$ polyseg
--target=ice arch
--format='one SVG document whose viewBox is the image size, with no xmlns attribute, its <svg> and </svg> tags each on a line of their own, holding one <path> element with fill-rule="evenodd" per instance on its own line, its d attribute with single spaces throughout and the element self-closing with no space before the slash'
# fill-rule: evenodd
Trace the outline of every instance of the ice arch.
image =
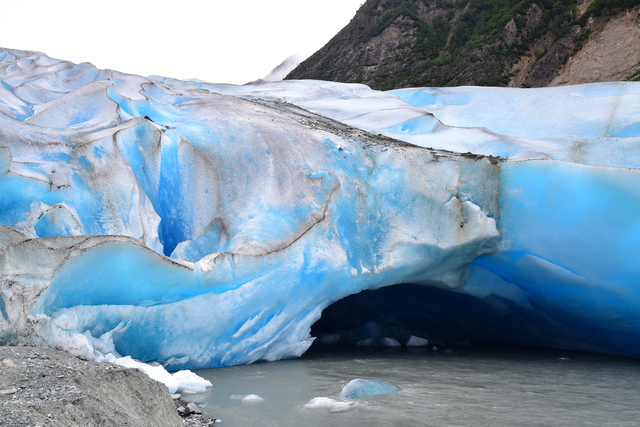
<svg viewBox="0 0 640 427">
<path fill-rule="evenodd" d="M 639 83 L 616 83 L 533 90 L 470 88 L 421 88 L 383 93 L 362 86 L 313 81 L 237 86 L 129 75 L 51 59 L 39 53 L 1 50 L 0 62 L 0 340 L 61 347 L 91 359 L 111 352 L 161 362 L 171 368 L 221 366 L 299 356 L 311 345 L 310 328 L 328 305 L 360 291 L 402 292 L 440 314 L 446 306 L 450 314 L 427 326 L 452 325 L 471 337 L 640 356 L 639 268 L 635 255 L 640 247 L 640 202 Z"/>
</svg>

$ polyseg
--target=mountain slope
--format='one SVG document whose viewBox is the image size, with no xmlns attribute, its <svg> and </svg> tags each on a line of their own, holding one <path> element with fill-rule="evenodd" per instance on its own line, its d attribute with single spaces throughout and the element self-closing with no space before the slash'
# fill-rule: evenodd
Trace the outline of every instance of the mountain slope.
<svg viewBox="0 0 640 427">
<path fill-rule="evenodd" d="M 323 48 L 292 71 L 287 79 L 313 79 L 364 83 L 378 90 L 417 86 L 446 86 L 477 85 L 535 87 L 567 83 L 618 80 L 636 77 L 640 66 L 640 0 L 584 0 L 574 1 L 552 0 L 368 0 L 348 25 Z"/>
</svg>

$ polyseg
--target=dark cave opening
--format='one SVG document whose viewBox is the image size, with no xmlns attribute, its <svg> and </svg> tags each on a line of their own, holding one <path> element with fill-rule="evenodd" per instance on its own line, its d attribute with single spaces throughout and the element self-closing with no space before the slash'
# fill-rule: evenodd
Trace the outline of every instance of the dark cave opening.
<svg viewBox="0 0 640 427">
<path fill-rule="evenodd" d="M 312 335 L 316 337 L 314 347 L 337 344 L 344 345 L 383 347 L 414 346 L 426 346 L 449 347 L 477 342 L 532 345 L 525 322 L 511 310 L 504 310 L 505 303 L 491 298 L 482 299 L 449 290 L 414 284 L 399 284 L 374 290 L 369 290 L 345 297 L 326 308 L 321 317 L 311 328 Z"/>
<path fill-rule="evenodd" d="M 311 335 L 316 337 L 312 348 L 319 349 L 331 345 L 340 345 L 356 347 L 412 347 L 416 346 L 448 348 L 472 345 L 499 345 L 533 347 L 637 357 L 637 333 L 633 330 L 625 330 L 623 325 L 617 323 L 609 328 L 602 326 L 599 318 L 594 318 L 578 306 L 551 304 L 543 295 L 523 293 L 520 300 L 486 292 L 481 296 L 470 295 L 458 291 L 414 284 L 399 284 L 374 290 L 369 290 L 345 297 L 326 308 L 319 319 L 311 328 Z"/>
</svg>

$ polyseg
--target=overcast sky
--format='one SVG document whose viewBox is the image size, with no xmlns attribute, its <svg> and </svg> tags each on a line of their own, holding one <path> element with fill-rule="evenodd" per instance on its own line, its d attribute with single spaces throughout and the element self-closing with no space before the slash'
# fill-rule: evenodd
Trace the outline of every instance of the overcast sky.
<svg viewBox="0 0 640 427">
<path fill-rule="evenodd" d="M 287 57 L 294 54 L 309 55 L 320 48 L 348 23 L 364 0 L 119 0 L 96 2 L 85 0 L 26 0 L 6 2 L 2 6 L 2 18 L 0 22 L 0 47 L 41 51 L 52 57 L 77 62 L 90 62 L 99 68 L 108 68 L 141 75 L 160 75 L 178 78 L 198 78 L 213 82 L 241 84 L 263 77 Z"/>
</svg>

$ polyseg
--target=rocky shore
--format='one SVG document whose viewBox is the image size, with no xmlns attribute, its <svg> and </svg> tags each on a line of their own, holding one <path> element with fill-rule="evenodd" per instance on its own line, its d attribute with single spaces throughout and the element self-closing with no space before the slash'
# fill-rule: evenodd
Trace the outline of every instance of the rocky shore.
<svg viewBox="0 0 640 427">
<path fill-rule="evenodd" d="M 178 396 L 171 396 L 165 386 L 137 370 L 111 364 L 81 360 L 61 351 L 30 347 L 0 346 L 0 424 L 4 427 L 40 426 L 45 427 L 92 427 L 96 426 L 141 427 L 151 426 L 166 427 L 190 426 L 194 427 L 214 425 L 216 419 L 205 419 L 195 404 L 181 401 Z"/>
</svg>

